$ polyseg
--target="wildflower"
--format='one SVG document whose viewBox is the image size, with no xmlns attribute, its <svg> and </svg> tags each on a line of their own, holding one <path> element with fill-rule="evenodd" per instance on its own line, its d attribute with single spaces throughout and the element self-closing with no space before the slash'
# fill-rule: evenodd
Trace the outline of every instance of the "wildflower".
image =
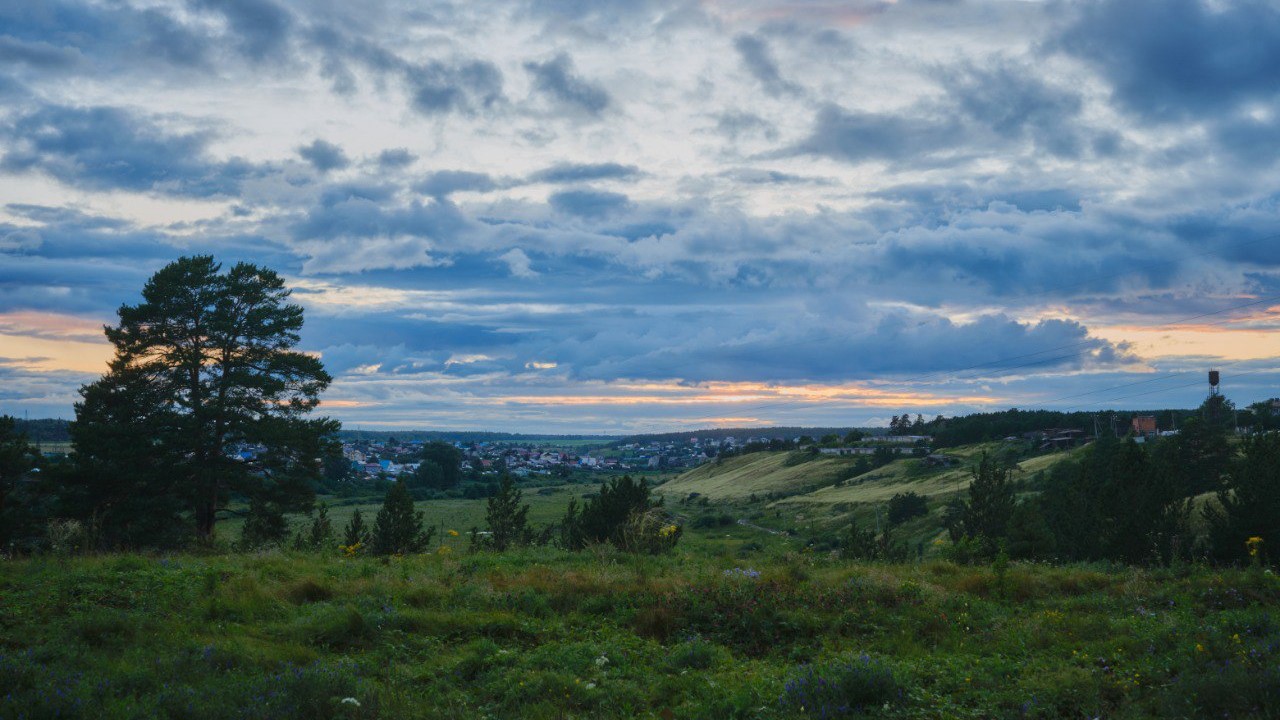
<svg viewBox="0 0 1280 720">
<path fill-rule="evenodd" d="M 1201 653 L 1205 652 L 1205 649 L 1203 645 L 1199 643 L 1197 643 L 1195 647 L 1196 651 Z"/>
<path fill-rule="evenodd" d="M 340 545 L 339 548 L 347 558 L 352 558 L 358 555 L 362 548 L 362 542 L 357 542 L 351 545 Z"/>
<path fill-rule="evenodd" d="M 351 705 L 358 708 L 361 707 L 361 703 L 357 699 L 353 697 L 346 697 L 341 700 L 341 704 L 346 705 Z"/>
<path fill-rule="evenodd" d="M 602 667 L 609 662 L 608 657 L 603 654 L 595 659 L 595 665 L 598 667 Z"/>
<path fill-rule="evenodd" d="M 442 555 L 446 555 L 452 552 L 452 550 L 449 546 L 441 545 L 437 550 L 437 554 Z"/>
<path fill-rule="evenodd" d="M 669 524 L 659 529 L 659 536 L 665 539 L 674 535 L 679 529 L 677 525 Z"/>
<path fill-rule="evenodd" d="M 447 533 L 450 537 L 458 537 L 459 535 L 458 531 L 451 529 L 447 531 Z"/>
<path fill-rule="evenodd" d="M 594 689 L 597 685 L 593 682 L 588 682 L 584 687 L 587 689 Z"/>
<path fill-rule="evenodd" d="M 1256 558 L 1259 554 L 1263 543 L 1263 538 L 1259 536 L 1252 536 L 1246 540 L 1245 544 L 1249 555 Z"/>
</svg>

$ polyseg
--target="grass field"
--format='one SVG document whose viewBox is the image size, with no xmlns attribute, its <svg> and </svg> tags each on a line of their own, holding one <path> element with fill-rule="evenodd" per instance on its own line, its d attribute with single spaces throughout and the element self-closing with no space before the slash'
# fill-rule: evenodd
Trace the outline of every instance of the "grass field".
<svg viewBox="0 0 1280 720">
<path fill-rule="evenodd" d="M 279 552 L 245 555 L 114 556 L 0 561 L 0 718 L 43 718 L 775 718 L 839 716 L 841 707 L 868 717 L 909 718 L 1266 718 L 1280 714 L 1280 582 L 1262 572 L 1013 565 L 1003 578 L 989 568 L 936 563 L 877 567 L 781 550 L 748 551 L 744 536 L 715 545 L 700 537 L 662 558 L 532 549 L 503 555 L 451 553 L 382 560 Z"/>
<path fill-rule="evenodd" d="M 784 495 L 770 506 L 811 506 L 810 510 L 855 503 L 883 503 L 897 493 L 914 492 L 927 497 L 946 497 L 965 490 L 971 478 L 968 465 L 982 452 L 999 450 L 999 444 L 990 443 L 950 449 L 946 453 L 960 459 L 961 465 L 951 468 L 928 469 L 916 458 L 904 458 L 867 473 L 850 478 L 844 478 L 856 462 L 853 458 L 824 456 L 796 464 L 791 453 L 755 453 L 730 458 L 719 464 L 712 462 L 690 471 L 659 487 L 658 491 L 671 498 L 682 498 L 697 493 L 714 501 L 740 501 L 755 496 L 762 498 L 770 494 Z M 1074 450 L 1031 457 L 1018 463 L 1014 479 L 1029 477 L 1075 455 Z"/>
<path fill-rule="evenodd" d="M 458 538 L 446 538 L 449 543 L 456 546 L 465 546 L 468 541 L 465 535 L 473 526 L 484 530 L 486 505 L 485 500 L 450 499 L 417 502 L 415 507 L 423 512 L 427 526 L 437 528 L 436 538 L 446 537 L 448 529 L 459 532 Z M 541 488 L 523 488 L 523 502 L 530 506 L 529 519 L 533 525 L 543 525 L 561 520 L 571 499 L 578 499 L 580 505 L 585 494 L 597 492 L 600 486 L 594 484 L 571 484 Z M 381 498 L 367 498 L 348 500 L 333 498 L 320 498 L 329 504 L 328 517 L 339 536 L 357 507 L 361 512 L 367 527 L 371 526 L 381 505 Z M 232 542 L 239 538 L 243 517 L 232 517 L 218 524 L 218 534 L 225 540 Z M 289 517 L 295 525 L 305 521 L 304 516 L 295 515 Z"/>
<path fill-rule="evenodd" d="M 781 452 L 771 453 L 763 452 L 731 457 L 721 462 L 710 462 L 687 472 L 661 486 L 659 492 L 673 498 L 684 497 L 691 493 L 697 493 L 711 500 L 744 500 L 752 495 L 763 496 L 773 493 L 789 493 L 804 492 L 833 483 L 853 466 L 855 461 L 851 458 L 824 456 L 794 465 L 787 464 L 791 453 Z"/>
</svg>

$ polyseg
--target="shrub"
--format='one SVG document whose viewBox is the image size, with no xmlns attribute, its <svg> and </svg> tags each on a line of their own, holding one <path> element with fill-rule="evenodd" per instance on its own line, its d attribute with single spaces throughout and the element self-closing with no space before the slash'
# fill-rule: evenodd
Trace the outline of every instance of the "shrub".
<svg viewBox="0 0 1280 720">
<path fill-rule="evenodd" d="M 634 513 L 623 527 L 618 547 L 627 552 L 657 554 L 671 550 L 678 542 L 683 532 L 682 528 L 670 515 L 660 508 L 652 508 L 646 511 Z"/>
<path fill-rule="evenodd" d="M 484 546 L 500 552 L 505 551 L 510 547 L 529 544 L 531 537 L 531 531 L 528 525 L 527 516 L 530 508 L 528 504 L 521 505 L 522 494 L 509 475 L 503 475 L 499 491 L 487 500 L 486 523 L 490 532 L 485 538 Z"/>
<path fill-rule="evenodd" d="M 240 547 L 245 550 L 253 550 L 276 545 L 285 540 L 288 534 L 288 524 L 284 516 L 283 510 L 279 505 L 260 498 L 254 498 L 251 502 L 248 514 L 241 532 Z"/>
<path fill-rule="evenodd" d="M 373 553 L 379 555 L 402 554 L 420 552 L 431 542 L 435 528 L 425 528 L 424 514 L 420 511 L 415 512 L 412 498 L 405 484 L 397 482 L 388 490 L 382 507 L 377 514 L 371 536 L 371 548 Z"/>
<path fill-rule="evenodd" d="M 704 670 L 714 667 L 725 659 L 728 654 L 724 649 L 699 637 L 695 636 L 673 647 L 669 656 L 670 667 L 675 670 Z"/>
<path fill-rule="evenodd" d="M 888 667 L 864 654 L 856 658 L 838 661 L 819 666 L 804 665 L 798 674 L 788 681 L 780 701 L 782 708 L 824 718 L 859 713 L 872 706 L 878 706 L 892 701 L 901 695 L 901 688 Z"/>
<path fill-rule="evenodd" d="M 83 526 L 79 521 L 72 519 L 54 519 L 49 521 L 47 529 L 47 535 L 51 549 L 56 555 L 63 556 L 69 555 L 84 549 L 87 539 L 87 534 Z"/>
<path fill-rule="evenodd" d="M 915 517 L 926 515 L 928 511 L 927 501 L 924 497 L 913 491 L 903 493 L 897 493 L 889 500 L 887 516 L 890 523 L 897 524 Z"/>
<path fill-rule="evenodd" d="M 570 550 L 579 550 L 596 543 L 608 542 L 620 549 L 635 552 L 659 552 L 673 548 L 682 533 L 682 528 L 661 509 L 662 501 L 652 502 L 649 488 L 642 478 L 634 480 L 627 475 L 617 479 L 603 483 L 598 496 L 588 499 L 579 513 L 576 503 L 571 501 L 561 525 L 561 543 Z"/>
<path fill-rule="evenodd" d="M 344 538 L 343 547 L 367 546 L 369 537 L 369 532 L 364 522 L 359 508 L 356 508 L 344 530 Z"/>
</svg>

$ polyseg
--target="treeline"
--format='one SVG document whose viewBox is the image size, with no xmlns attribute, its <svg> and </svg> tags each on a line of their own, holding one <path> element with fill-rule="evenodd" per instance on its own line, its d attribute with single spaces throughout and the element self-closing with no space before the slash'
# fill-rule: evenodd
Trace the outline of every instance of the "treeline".
<svg viewBox="0 0 1280 720">
<path fill-rule="evenodd" d="M 948 418 L 939 417 L 922 425 L 920 434 L 933 436 L 933 447 L 942 448 L 986 442 L 1052 428 L 1065 428 L 1085 431 L 1089 435 L 1093 434 L 1095 413 L 1075 412 L 1071 413 L 1043 410 L 1022 410 L 1016 409 Z M 1126 416 L 1124 423 L 1127 429 L 1129 421 Z"/>
<path fill-rule="evenodd" d="M 1160 563 L 1198 558 L 1222 562 L 1264 562 L 1267 551 L 1280 543 L 1280 432 L 1259 432 L 1235 442 L 1233 407 L 1218 395 L 1213 397 L 1172 436 L 1140 444 L 1132 437 L 1120 438 L 1106 433 L 1082 453 L 1081 459 L 1059 463 L 1047 475 L 1015 483 L 1011 468 L 986 455 L 975 469 L 967 497 L 948 506 L 945 519 L 958 559 L 991 557 L 1003 549 L 1010 557 L 1060 561 L 1111 560 L 1130 563 Z"/>
<path fill-rule="evenodd" d="M 857 428 L 845 427 L 768 427 L 766 428 L 708 428 L 678 432 L 647 434 L 629 436 L 616 440 L 615 445 L 634 443 L 659 442 L 683 442 L 695 437 L 702 441 L 711 440 L 722 441 L 731 437 L 739 440 L 756 437 L 774 439 L 792 442 L 803 437 L 814 438 L 832 434 L 842 436 Z"/>
<path fill-rule="evenodd" d="M 70 440 L 70 420 L 43 418 L 41 419 L 15 419 L 16 426 L 19 432 L 33 443 L 56 442 L 66 442 Z"/>
</svg>

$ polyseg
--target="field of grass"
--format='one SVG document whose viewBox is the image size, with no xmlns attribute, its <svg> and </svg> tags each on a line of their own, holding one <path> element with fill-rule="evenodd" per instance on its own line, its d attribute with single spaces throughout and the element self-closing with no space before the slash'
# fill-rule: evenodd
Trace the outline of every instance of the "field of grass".
<svg viewBox="0 0 1280 720">
<path fill-rule="evenodd" d="M 754 495 L 762 497 L 771 493 L 788 493 L 805 492 L 834 482 L 849 470 L 855 462 L 852 458 L 823 456 L 796 464 L 789 464 L 792 452 L 762 452 L 727 458 L 722 462 L 711 462 L 689 471 L 659 487 L 658 491 L 671 498 L 683 498 L 694 492 L 711 500 L 742 500 Z"/>
<path fill-rule="evenodd" d="M 759 499 L 771 493 L 786 495 L 770 507 L 808 506 L 812 512 L 822 506 L 837 506 L 855 503 L 883 503 L 897 493 L 914 492 L 927 497 L 946 497 L 965 490 L 971 478 L 968 464 L 982 452 L 999 450 L 999 444 L 989 443 L 948 449 L 947 454 L 961 459 L 962 465 L 951 468 L 928 469 L 916 458 L 904 458 L 867 473 L 851 478 L 843 478 L 856 461 L 852 458 L 825 456 L 795 465 L 792 453 L 755 453 L 730 458 L 719 464 L 709 463 L 690 471 L 659 487 L 658 491 L 672 498 L 682 498 L 696 492 L 713 501 L 741 501 L 755 494 Z M 1031 457 L 1018 463 L 1014 479 L 1029 477 L 1075 455 L 1073 450 Z"/>
<path fill-rule="evenodd" d="M 752 549 L 739 528 L 731 538 L 694 538 L 663 558 L 531 549 L 503 555 L 452 553 L 384 559 L 272 551 L 254 555 L 123 555 L 0 561 L 0 718 L 40 718 L 764 718 L 841 716 L 841 709 L 887 718 L 1265 718 L 1280 715 L 1280 580 L 1261 571 L 1170 570 L 1012 565 L 1003 577 L 989 568 L 937 563 L 889 566 L 859 564 L 816 555 Z"/>
<path fill-rule="evenodd" d="M 436 539 L 444 537 L 454 546 L 464 546 L 469 542 L 465 534 L 474 527 L 484 530 L 486 505 L 485 500 L 463 499 L 459 498 L 422 501 L 415 504 L 416 509 L 423 511 L 427 526 L 437 528 Z M 561 520 L 571 499 L 577 499 L 581 506 L 584 495 L 598 491 L 599 484 L 569 484 L 539 488 L 522 488 L 524 503 L 530 505 L 529 520 L 536 527 Z M 323 497 L 319 499 L 327 502 L 329 519 L 339 536 L 356 509 L 360 510 L 366 525 L 370 528 L 381 505 L 381 498 L 363 498 L 347 500 Z M 218 533 L 221 539 L 232 542 L 238 539 L 244 521 L 242 517 L 232 517 L 218 524 Z M 302 515 L 291 515 L 290 520 L 295 524 L 306 521 Z M 459 537 L 453 538 L 447 536 L 448 529 L 459 532 Z"/>
</svg>

